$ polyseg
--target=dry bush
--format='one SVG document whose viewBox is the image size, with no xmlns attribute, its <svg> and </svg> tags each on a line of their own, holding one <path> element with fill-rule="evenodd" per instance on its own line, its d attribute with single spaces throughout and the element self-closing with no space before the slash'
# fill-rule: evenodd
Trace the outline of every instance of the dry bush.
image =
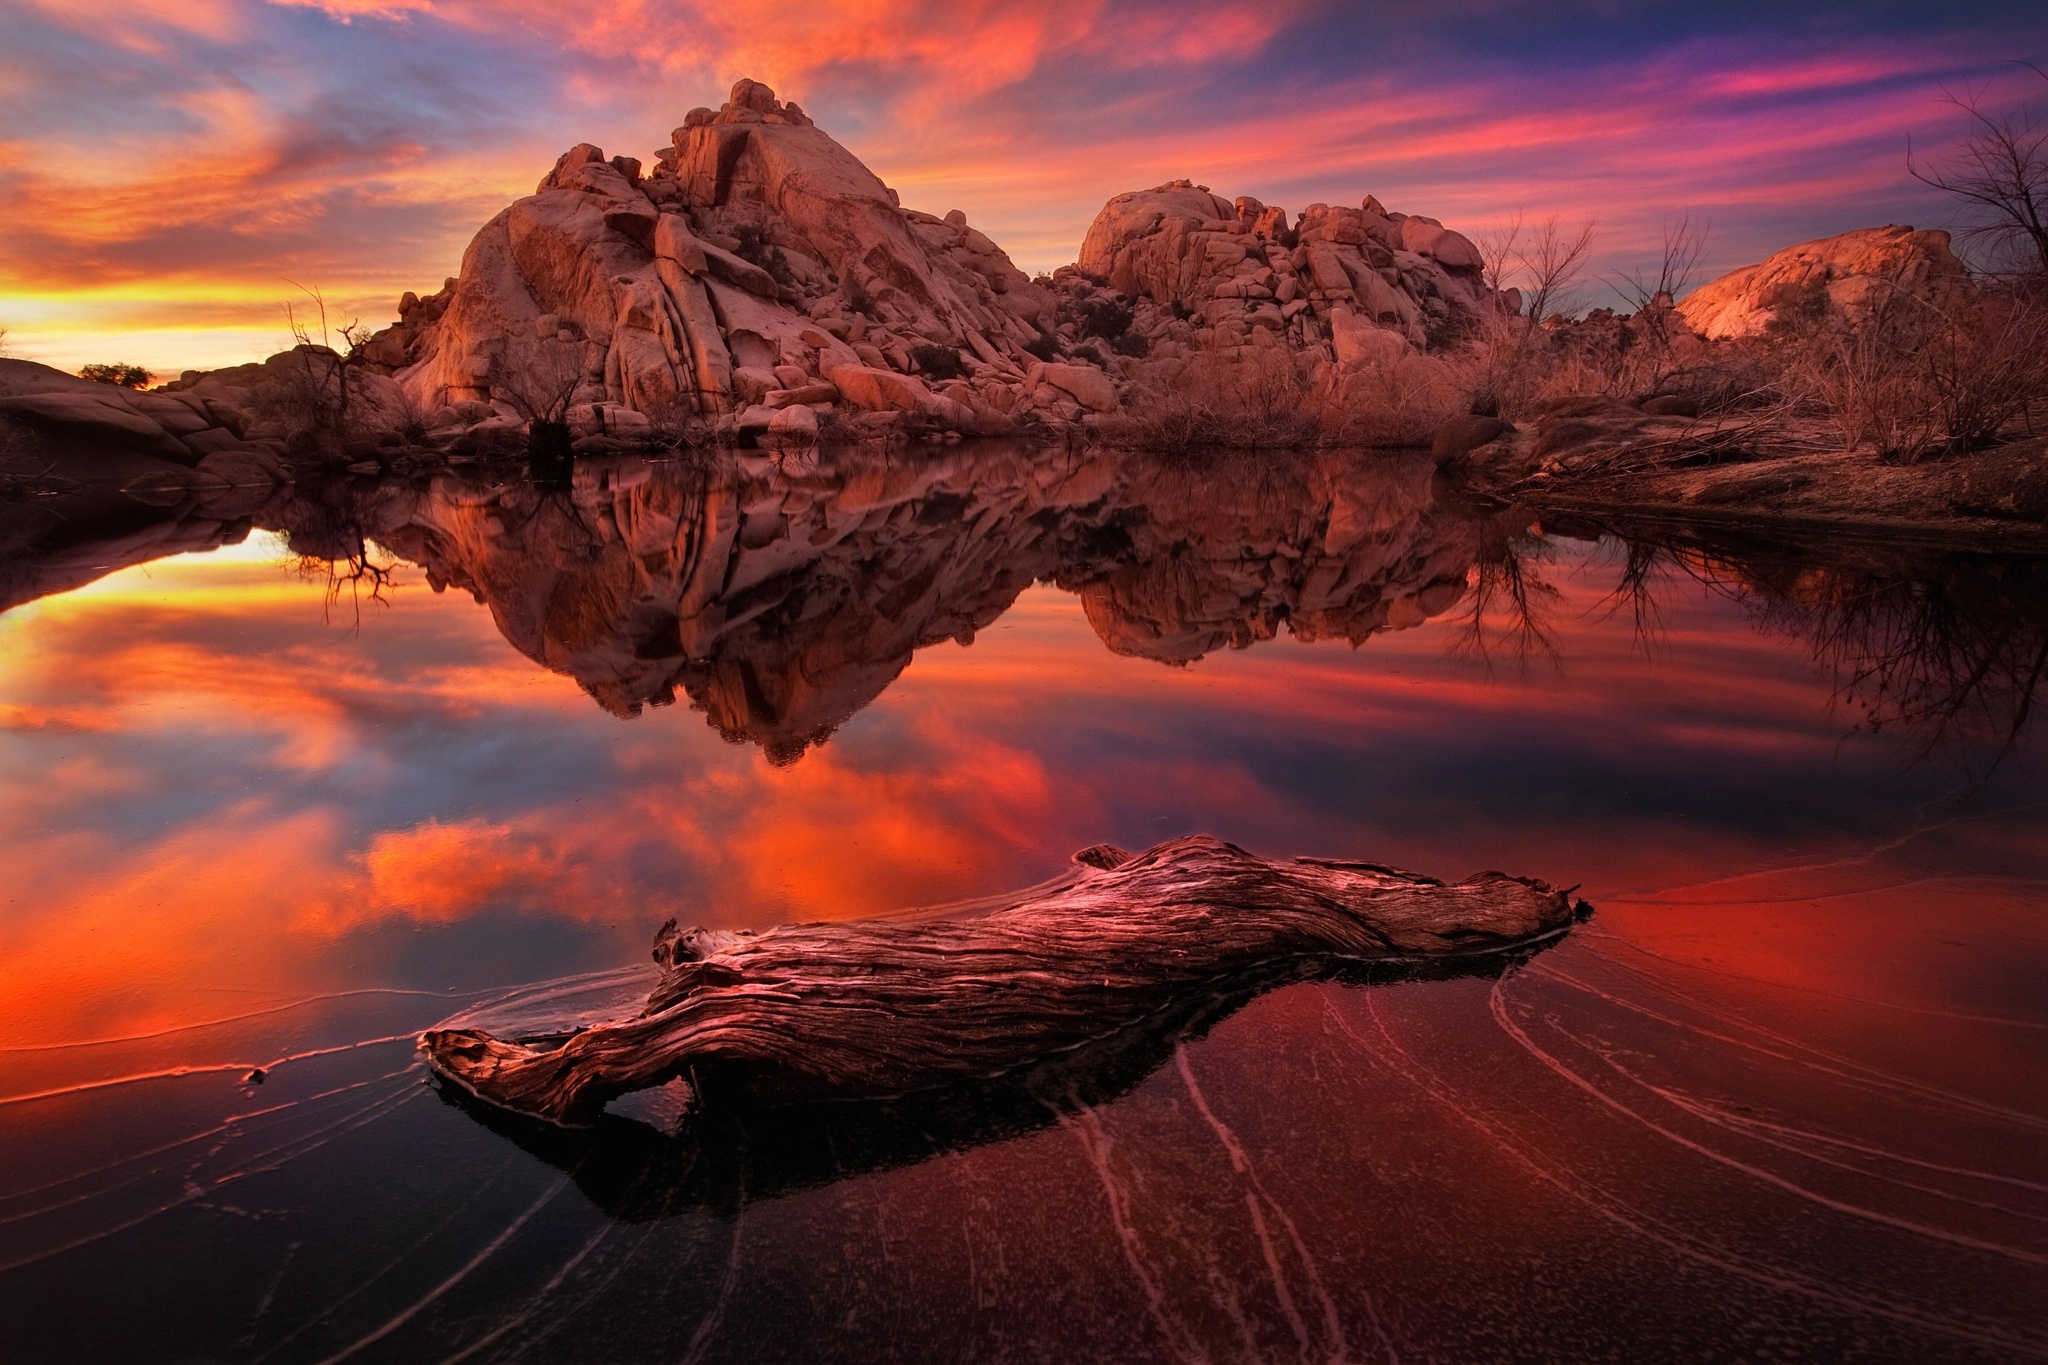
<svg viewBox="0 0 2048 1365">
<path fill-rule="evenodd" d="M 578 343 L 547 340 L 517 365 L 494 360 L 488 379 L 491 396 L 507 403 L 527 422 L 527 449 L 531 457 L 560 462 L 570 459 L 572 441 L 567 416 L 574 394 L 585 376 L 581 349 Z"/>
<path fill-rule="evenodd" d="M 364 433 L 359 430 L 362 405 L 349 401 L 359 395 L 359 385 L 353 384 L 345 358 L 323 345 L 303 344 L 265 364 L 264 374 L 252 391 L 250 405 L 254 416 L 274 427 L 293 448 L 328 450 Z"/>
<path fill-rule="evenodd" d="M 2032 425 L 2037 407 L 2048 399 L 2048 297 L 2029 292 L 1989 293 L 1937 304 L 1902 286 L 1882 288 L 1867 316 L 1853 325 L 1837 312 L 1793 313 L 1788 325 L 1773 329 L 1766 351 L 1777 369 L 1776 387 L 1786 407 L 1824 412 L 1848 449 L 1872 445 L 1887 460 L 1908 464 L 1933 455 L 1968 452 L 1992 444 L 2017 425 Z"/>
<path fill-rule="evenodd" d="M 1468 392 L 1455 368 L 1438 359 L 1410 353 L 1386 361 L 1332 372 L 1319 411 L 1324 438 L 1338 443 L 1374 447 L 1427 447 L 1442 423 L 1468 408 Z"/>
<path fill-rule="evenodd" d="M 698 413 L 693 396 L 682 391 L 642 408 L 650 423 L 650 439 L 655 445 L 674 450 L 699 448 L 713 443 L 713 426 Z"/>
<path fill-rule="evenodd" d="M 1428 445 L 1440 423 L 1460 409 L 1465 397 L 1456 372 L 1439 360 L 1412 353 L 1380 363 L 1341 369 L 1313 355 L 1295 355 L 1277 347 L 1244 350 L 1235 357 L 1207 354 L 1185 361 L 1162 361 L 1141 368 L 1125 413 L 1102 429 L 1105 437 L 1117 444 L 1162 451 L 1201 447 L 1253 449 L 1338 445 L 1383 447 Z"/>
<path fill-rule="evenodd" d="M 1280 348 L 1247 352 L 1243 361 L 1212 354 L 1154 363 L 1140 368 L 1126 412 L 1103 427 L 1103 435 L 1116 443 L 1151 450 L 1169 451 L 1197 447 L 1263 448 L 1312 445 L 1319 436 L 1314 389 L 1302 363 Z"/>
</svg>

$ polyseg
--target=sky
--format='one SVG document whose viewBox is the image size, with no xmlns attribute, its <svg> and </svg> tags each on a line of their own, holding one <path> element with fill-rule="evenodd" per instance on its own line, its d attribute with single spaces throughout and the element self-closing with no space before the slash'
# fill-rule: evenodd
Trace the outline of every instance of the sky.
<svg viewBox="0 0 2048 1365">
<path fill-rule="evenodd" d="M 744 6 L 652 0 L 12 0 L 0 10 L 0 322 L 7 354 L 63 366 L 126 359 L 166 373 L 257 359 L 289 344 L 284 305 L 317 288 L 337 321 L 392 322 L 399 293 L 439 288 L 474 230 L 580 140 L 648 160 L 691 107 L 717 104 L 737 77 L 764 79 L 867 162 L 912 208 L 961 210 L 1034 273 L 1073 260 L 1090 219 L 1110 195 L 1180 177 L 1289 208 L 1378 198 L 1480 236 L 1515 212 L 1596 221 L 1603 277 L 1652 263 L 1665 225 L 1683 213 L 1708 226 L 1708 275 L 1804 239 L 1891 221 L 1945 227 L 1954 211 L 1906 174 L 1907 144 L 1936 156 L 1964 127 L 1946 95 L 1974 96 L 1993 109 L 2048 105 L 2048 88 L 2017 61 L 2048 62 L 2048 27 L 2036 1 L 1655 4 L 1652 0 L 1076 0 L 1053 7 L 1034 0 L 759 0 Z"/>
</svg>

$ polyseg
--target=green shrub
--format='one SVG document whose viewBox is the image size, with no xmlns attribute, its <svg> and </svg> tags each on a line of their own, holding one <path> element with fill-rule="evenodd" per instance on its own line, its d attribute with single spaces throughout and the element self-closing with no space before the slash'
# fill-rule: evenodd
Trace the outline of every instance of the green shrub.
<svg viewBox="0 0 2048 1365">
<path fill-rule="evenodd" d="M 94 382 L 138 390 L 150 383 L 155 376 L 142 366 L 125 363 L 89 364 L 81 367 L 79 377 Z"/>
</svg>

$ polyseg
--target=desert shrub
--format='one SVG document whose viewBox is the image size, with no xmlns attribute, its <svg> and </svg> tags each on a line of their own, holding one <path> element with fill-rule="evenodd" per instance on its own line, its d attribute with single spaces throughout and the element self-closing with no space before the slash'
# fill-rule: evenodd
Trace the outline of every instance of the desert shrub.
<svg viewBox="0 0 2048 1365">
<path fill-rule="evenodd" d="M 1150 351 L 1150 341 L 1143 334 L 1134 332 L 1125 333 L 1110 342 L 1111 350 L 1118 355 L 1140 359 L 1147 357 Z"/>
<path fill-rule="evenodd" d="M 711 444 L 712 428 L 698 412 L 691 394 L 679 392 L 645 405 L 641 409 L 650 421 L 650 437 L 654 444 L 674 450 L 693 449 Z"/>
<path fill-rule="evenodd" d="M 79 369 L 79 377 L 90 381 L 124 388 L 139 389 L 150 383 L 155 376 L 144 367 L 123 362 L 104 364 L 86 364 Z"/>
<path fill-rule="evenodd" d="M 1057 359 L 1060 353 L 1058 339 L 1050 333 L 1043 333 L 1023 345 L 1022 350 L 1043 362 L 1051 362 Z"/>
<path fill-rule="evenodd" d="M 940 381 L 963 378 L 968 374 L 968 368 L 957 349 L 939 344 L 920 344 L 910 348 L 909 354 L 918 369 L 928 377 Z"/>
<path fill-rule="evenodd" d="M 1105 438 L 1120 445 L 1163 451 L 1208 447 L 1262 449 L 1330 445 L 1396 447 L 1427 445 L 1442 422 L 1459 412 L 1467 397 L 1458 372 L 1439 359 L 1415 354 L 1346 369 L 1277 348 L 1253 348 L 1234 357 L 1206 354 L 1187 361 L 1158 361 L 1138 369 L 1125 413 L 1104 428 Z"/>
<path fill-rule="evenodd" d="M 1073 311 L 1080 333 L 1084 337 L 1100 338 L 1112 342 L 1128 333 L 1134 319 L 1133 309 L 1115 300 L 1090 300 L 1077 305 Z"/>
<path fill-rule="evenodd" d="M 518 366 L 495 362 L 488 380 L 492 396 L 507 403 L 528 423 L 527 448 L 531 460 L 566 463 L 571 457 L 572 436 L 567 419 L 568 408 L 583 377 L 582 352 L 577 342 L 544 342 Z"/>
<path fill-rule="evenodd" d="M 1886 460 L 1909 463 L 1937 454 L 1967 452 L 1991 444 L 2015 424 L 2029 421 L 2035 405 L 2048 398 L 2048 302 L 2026 292 L 1986 293 L 1937 303 L 1906 287 L 1886 284 L 1858 319 L 1810 306 L 1774 320 L 1764 352 L 1776 369 L 1775 386 L 1788 410 L 1816 410 L 1828 417 L 1846 450 L 1870 445 Z"/>
<path fill-rule="evenodd" d="M 1412 353 L 1330 374 L 1316 411 L 1325 440 L 1374 447 L 1412 447 L 1429 445 L 1442 423 L 1471 407 L 1471 397 L 1456 371 L 1438 359 Z"/>
<path fill-rule="evenodd" d="M 796 277 L 783 250 L 767 240 L 764 227 L 758 224 L 742 224 L 733 232 L 739 243 L 735 254 L 766 271 L 777 283 L 786 287 L 795 287 Z"/>
</svg>

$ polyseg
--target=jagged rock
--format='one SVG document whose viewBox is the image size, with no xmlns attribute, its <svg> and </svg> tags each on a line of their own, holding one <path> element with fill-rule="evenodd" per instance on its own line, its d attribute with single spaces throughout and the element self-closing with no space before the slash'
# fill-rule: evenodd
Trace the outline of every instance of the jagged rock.
<svg viewBox="0 0 2048 1365">
<path fill-rule="evenodd" d="M 1107 287 L 1173 317 L 1199 318 L 1188 339 L 1212 346 L 1240 346 L 1262 331 L 1294 351 L 1316 351 L 1346 366 L 1382 363 L 1464 331 L 1470 320 L 1508 303 L 1482 285 L 1480 254 L 1469 240 L 1429 218 L 1386 214 L 1370 196 L 1359 210 L 1312 204 L 1290 229 L 1285 211 L 1245 197 L 1230 204 L 1204 187 L 1178 180 L 1154 189 L 1115 196 L 1100 212 L 1085 237 L 1076 274 Z M 1147 336 L 1171 336 L 1172 323 L 1156 314 L 1137 319 Z"/>
<path fill-rule="evenodd" d="M 961 414 L 924 401 L 906 374 L 911 348 L 932 343 L 972 352 L 970 367 L 1021 368 L 1024 347 L 1051 325 L 1052 302 L 985 236 L 967 225 L 908 210 L 860 161 L 760 83 L 742 80 L 723 109 L 692 111 L 644 180 L 636 163 L 583 143 L 565 153 L 532 194 L 490 220 L 471 244 L 444 304 L 416 298 L 402 310 L 411 362 L 397 378 L 427 408 L 467 399 L 532 407 L 534 399 L 573 390 L 581 403 L 607 402 L 635 412 L 685 411 L 712 417 L 759 403 L 768 391 L 806 388 L 850 367 L 880 370 L 892 379 L 838 386 L 848 402 L 877 410 Z M 747 372 L 795 371 L 763 384 Z"/>
<path fill-rule="evenodd" d="M 1757 335 L 1784 312 L 1835 313 L 1853 324 L 1863 321 L 1895 287 L 1940 304 L 1970 289 L 1968 270 L 1953 254 L 1948 233 L 1897 225 L 1859 230 L 1786 248 L 1759 264 L 1738 269 L 1696 289 L 1676 306 L 1694 332 L 1713 340 Z"/>
</svg>

